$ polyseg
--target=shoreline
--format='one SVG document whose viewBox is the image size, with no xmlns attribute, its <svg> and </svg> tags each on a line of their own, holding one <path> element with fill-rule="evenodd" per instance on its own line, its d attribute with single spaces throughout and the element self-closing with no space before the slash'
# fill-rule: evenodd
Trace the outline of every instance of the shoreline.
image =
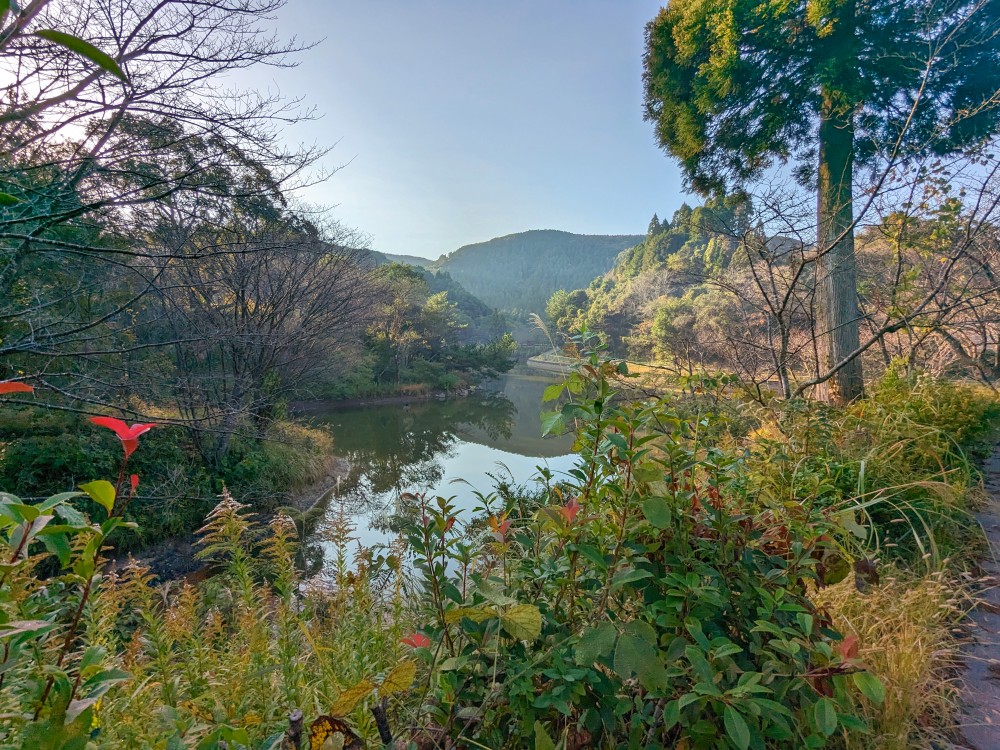
<svg viewBox="0 0 1000 750">
<path fill-rule="evenodd" d="M 298 400 L 289 403 L 289 409 L 296 416 L 310 416 L 317 413 L 375 406 L 396 405 L 408 405 L 412 403 L 423 403 L 434 400 L 443 401 L 458 398 L 466 398 L 478 389 L 475 385 L 468 388 L 455 391 L 432 391 L 416 394 L 395 394 L 383 396 L 361 397 L 356 397 L 348 399 L 330 399 Z"/>
</svg>

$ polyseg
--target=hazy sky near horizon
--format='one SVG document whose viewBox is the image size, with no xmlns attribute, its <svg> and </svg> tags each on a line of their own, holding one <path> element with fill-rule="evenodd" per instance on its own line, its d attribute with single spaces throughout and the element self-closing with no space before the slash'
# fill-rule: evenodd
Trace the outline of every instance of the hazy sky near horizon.
<svg viewBox="0 0 1000 750">
<path fill-rule="evenodd" d="M 374 250 L 435 258 L 466 244 L 529 229 L 554 229 L 593 234 L 644 233 L 651 214 L 668 215 L 685 199 L 677 166 L 655 145 L 652 126 L 641 119 L 643 29 L 661 3 L 639 0 L 291 0 L 277 16 L 278 34 L 321 44 L 301 55 L 294 70 L 258 70 L 252 86 L 278 89 L 284 96 L 301 96 L 324 116 L 286 131 L 288 141 L 337 145 L 322 163 L 328 168 L 344 165 L 328 182 L 305 189 L 302 197 L 311 202 L 335 205 L 334 217 L 370 236 Z"/>
</svg>

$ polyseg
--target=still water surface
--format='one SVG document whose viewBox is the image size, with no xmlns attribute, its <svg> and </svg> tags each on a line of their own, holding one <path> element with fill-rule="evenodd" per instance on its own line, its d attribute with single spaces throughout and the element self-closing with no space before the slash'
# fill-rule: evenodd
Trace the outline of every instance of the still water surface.
<svg viewBox="0 0 1000 750">
<path fill-rule="evenodd" d="M 345 514 L 355 527 L 352 536 L 366 546 L 389 542 L 394 536 L 392 518 L 401 510 L 400 497 L 403 493 L 429 492 L 429 496 L 453 497 L 467 518 L 477 502 L 472 489 L 487 494 L 495 483 L 490 474 L 513 480 L 514 484 L 530 484 L 539 466 L 547 466 L 558 474 L 567 470 L 574 464 L 571 436 L 541 438 L 540 419 L 542 392 L 552 379 L 530 375 L 509 374 L 485 384 L 470 397 L 418 403 L 342 409 L 314 415 L 315 420 L 329 426 L 333 434 L 336 452 L 351 462 L 350 474 L 330 499 L 326 520 Z M 313 542 L 319 549 L 329 546 L 322 541 L 324 524 L 321 520 Z"/>
</svg>

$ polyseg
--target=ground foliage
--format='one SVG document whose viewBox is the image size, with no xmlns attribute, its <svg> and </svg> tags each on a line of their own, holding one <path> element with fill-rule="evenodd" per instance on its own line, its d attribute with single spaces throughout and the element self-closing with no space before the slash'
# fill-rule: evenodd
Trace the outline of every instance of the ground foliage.
<svg viewBox="0 0 1000 750">
<path fill-rule="evenodd" d="M 96 482 L 34 504 L 0 496 L 5 563 L 0 584 L 4 661 L 0 668 L 1 746 L 15 748 L 152 748 L 279 747 L 294 710 L 346 747 L 356 740 L 376 747 L 390 732 L 396 747 L 680 747 L 695 748 L 914 747 L 940 735 L 951 710 L 939 656 L 958 611 L 947 555 L 975 537 L 967 506 L 977 480 L 970 459 L 991 440 L 999 412 L 994 396 L 983 389 L 892 372 L 865 401 L 845 409 L 783 403 L 770 408 L 731 395 L 732 378 L 713 379 L 669 398 L 626 399 L 627 366 L 604 358 L 580 338 L 581 367 L 547 394 L 558 406 L 546 419 L 545 429 L 575 428 L 580 461 L 567 478 L 542 473 L 537 491 L 499 485 L 472 515 L 458 511 L 453 498 L 409 497 L 416 512 L 392 549 L 353 551 L 348 523 L 334 518 L 327 531 L 333 556 L 326 581 L 302 581 L 294 565 L 297 529 L 281 515 L 262 528 L 227 492 L 200 532 L 210 578 L 155 587 L 140 564 L 109 570 L 99 551 L 119 526 L 135 491 L 132 481 Z M 137 455 L 151 446 L 152 428 Z"/>
</svg>

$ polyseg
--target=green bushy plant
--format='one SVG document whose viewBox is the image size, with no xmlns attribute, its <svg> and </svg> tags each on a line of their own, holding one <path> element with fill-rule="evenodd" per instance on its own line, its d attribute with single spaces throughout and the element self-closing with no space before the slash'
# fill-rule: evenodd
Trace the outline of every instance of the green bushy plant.
<svg viewBox="0 0 1000 750">
<path fill-rule="evenodd" d="M 407 532 L 424 585 L 429 646 L 423 653 L 437 679 L 422 709 L 435 727 L 458 743 L 486 747 L 677 747 L 706 748 L 820 747 L 839 729 L 864 730 L 863 724 L 843 709 L 845 692 L 860 688 L 878 698 L 880 683 L 838 651 L 839 636 L 807 596 L 819 562 L 839 552 L 833 537 L 839 530 L 818 507 L 764 502 L 748 494 L 742 454 L 721 451 L 702 439 L 707 421 L 681 418 L 663 401 L 633 404 L 620 400 L 611 383 L 626 370 L 592 353 L 568 381 L 547 394 L 571 396 L 546 424 L 575 423 L 580 460 L 569 480 L 550 487 L 546 503 L 536 509 L 484 497 L 491 521 L 485 544 L 471 543 L 452 503 L 443 499 L 422 504 L 420 518 Z"/>
</svg>

